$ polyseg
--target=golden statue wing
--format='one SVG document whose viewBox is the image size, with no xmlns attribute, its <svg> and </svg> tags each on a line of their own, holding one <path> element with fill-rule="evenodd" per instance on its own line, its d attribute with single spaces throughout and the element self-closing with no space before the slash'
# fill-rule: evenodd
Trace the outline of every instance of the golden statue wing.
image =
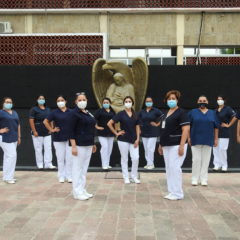
<svg viewBox="0 0 240 240">
<path fill-rule="evenodd" d="M 136 103 L 135 107 L 136 111 L 140 111 L 144 102 L 145 97 L 148 85 L 148 68 L 147 64 L 144 59 L 138 57 L 138 58 L 133 59 L 132 66 L 133 80 L 133 84 L 135 89 Z"/>
<path fill-rule="evenodd" d="M 96 99 L 99 106 L 100 108 L 102 105 L 102 101 L 105 96 L 106 98 L 106 93 L 108 88 L 112 82 L 112 75 L 113 75 L 110 71 L 106 70 L 103 70 L 102 67 L 105 63 L 106 65 L 106 60 L 104 59 L 98 58 L 94 63 L 92 69 L 92 85 L 94 94 Z"/>
</svg>

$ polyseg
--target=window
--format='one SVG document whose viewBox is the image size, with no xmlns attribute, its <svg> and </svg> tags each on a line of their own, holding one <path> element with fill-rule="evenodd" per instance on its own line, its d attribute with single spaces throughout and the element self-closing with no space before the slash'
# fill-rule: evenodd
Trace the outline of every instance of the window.
<svg viewBox="0 0 240 240">
<path fill-rule="evenodd" d="M 240 48 L 200 48 L 200 56 L 204 57 L 205 56 L 218 56 L 235 55 L 240 54 Z M 187 57 L 192 56 L 196 56 L 198 51 L 198 48 L 184 48 L 184 56 Z"/>
<path fill-rule="evenodd" d="M 128 56 L 129 58 L 142 57 L 144 58 L 145 56 L 145 49 L 128 49 Z"/>
<path fill-rule="evenodd" d="M 127 49 L 111 49 L 110 52 L 110 57 L 113 58 L 122 58 L 127 57 Z"/>
<path fill-rule="evenodd" d="M 137 57 L 141 57 L 145 59 L 149 65 L 172 65 L 176 64 L 176 57 L 172 55 L 172 48 L 136 48 L 138 49 L 130 48 L 113 48 L 115 49 L 110 49 L 110 60 L 119 61 L 121 61 L 130 65 L 132 64 L 132 60 Z"/>
</svg>

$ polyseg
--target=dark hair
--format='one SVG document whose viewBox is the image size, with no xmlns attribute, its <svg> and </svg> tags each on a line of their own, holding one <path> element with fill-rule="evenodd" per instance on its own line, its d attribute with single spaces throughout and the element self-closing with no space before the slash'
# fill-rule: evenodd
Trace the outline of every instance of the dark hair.
<svg viewBox="0 0 240 240">
<path fill-rule="evenodd" d="M 107 97 L 106 97 L 104 98 L 103 98 L 102 102 L 105 100 L 109 101 L 110 105 L 111 103 L 111 99 Z M 111 106 L 111 104 L 109 108 L 110 110 L 110 111 L 114 112 L 115 114 L 115 112 Z"/>
<path fill-rule="evenodd" d="M 9 99 L 13 101 L 14 100 L 10 97 L 4 97 L 2 101 L 2 108 L 3 106 L 3 105 L 7 99 Z"/>
<path fill-rule="evenodd" d="M 45 96 L 43 94 L 39 94 L 36 99 L 37 100 L 40 98 L 38 97 L 44 97 L 45 100 Z M 37 101 L 36 104 L 34 105 L 38 106 L 39 105 Z M 46 108 L 46 103 L 44 105 Z"/>
<path fill-rule="evenodd" d="M 132 97 L 130 96 L 126 96 L 123 100 L 123 105 L 126 99 L 131 99 L 132 103 L 132 105 L 134 105 L 134 101 Z"/>
<path fill-rule="evenodd" d="M 180 91 L 176 90 L 171 90 L 167 92 L 164 99 L 164 102 L 167 102 L 167 99 L 171 96 L 169 95 L 173 95 L 172 94 L 176 96 L 177 100 L 179 100 L 181 96 L 181 95 Z"/>
<path fill-rule="evenodd" d="M 217 96 L 218 99 L 219 97 L 223 99 L 225 101 L 226 101 L 226 97 L 224 95 L 220 94 L 218 95 Z"/>
<path fill-rule="evenodd" d="M 106 97 L 104 98 L 103 98 L 102 102 L 106 101 L 105 100 L 109 101 L 110 104 L 111 102 L 110 98 Z"/>
<path fill-rule="evenodd" d="M 67 101 L 65 96 L 60 94 L 60 96 L 59 94 L 56 98 L 56 102 L 58 99 L 58 98 L 62 97 L 65 101 Z"/>
<path fill-rule="evenodd" d="M 153 102 L 153 98 L 151 96 L 147 96 L 145 99 L 145 102 L 147 98 L 151 98 Z"/>
<path fill-rule="evenodd" d="M 77 100 L 78 96 L 82 95 L 86 97 L 87 99 L 86 93 L 84 92 L 78 92 L 80 93 L 76 93 L 75 95 L 75 97 L 76 95 L 75 100 Z"/>
<path fill-rule="evenodd" d="M 201 97 L 205 97 L 207 100 L 208 102 L 208 99 L 206 95 L 202 94 L 197 98 L 199 99 Z"/>
</svg>

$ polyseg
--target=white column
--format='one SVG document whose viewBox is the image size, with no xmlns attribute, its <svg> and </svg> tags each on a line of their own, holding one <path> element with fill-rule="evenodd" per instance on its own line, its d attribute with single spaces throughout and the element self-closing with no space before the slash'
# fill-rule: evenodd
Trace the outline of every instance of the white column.
<svg viewBox="0 0 240 240">
<path fill-rule="evenodd" d="M 32 18 L 32 14 L 29 14 L 25 16 L 25 33 L 29 34 L 33 33 Z"/>
<path fill-rule="evenodd" d="M 108 59 L 109 45 L 109 40 L 108 42 L 109 36 L 109 22 L 108 24 L 109 19 L 108 14 L 102 14 L 102 12 L 99 16 L 99 32 L 104 34 L 104 38 L 103 45 L 104 43 L 103 52 L 103 58 Z"/>
<path fill-rule="evenodd" d="M 176 35 L 177 53 L 177 65 L 183 65 L 184 47 L 184 34 L 185 30 L 184 25 L 185 16 L 182 14 L 177 14 L 176 19 Z"/>
</svg>

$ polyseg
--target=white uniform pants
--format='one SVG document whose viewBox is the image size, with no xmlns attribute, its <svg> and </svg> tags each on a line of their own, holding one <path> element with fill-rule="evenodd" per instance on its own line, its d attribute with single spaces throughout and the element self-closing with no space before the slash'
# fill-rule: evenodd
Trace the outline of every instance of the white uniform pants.
<svg viewBox="0 0 240 240">
<path fill-rule="evenodd" d="M 93 146 L 77 146 L 77 150 L 78 154 L 77 156 L 73 156 L 72 154 L 72 177 L 73 183 L 72 181 L 73 190 L 73 194 L 77 196 L 82 194 L 84 192 L 86 184 L 86 176 L 89 165 L 90 160 L 92 153 Z"/>
<path fill-rule="evenodd" d="M 0 136 L 0 145 L 3 151 L 3 180 L 5 181 L 12 180 L 14 179 L 15 167 L 16 167 L 17 153 L 16 149 L 17 147 L 17 142 L 10 143 L 2 142 L 2 136 Z"/>
<path fill-rule="evenodd" d="M 227 169 L 228 165 L 227 158 L 227 151 L 229 143 L 229 138 L 219 138 L 218 145 L 217 147 L 213 147 L 213 153 L 214 157 L 213 164 L 214 162 L 214 167 L 219 168 L 223 167 L 221 168 Z"/>
<path fill-rule="evenodd" d="M 44 162 L 44 167 L 47 168 L 52 164 L 52 148 L 51 135 L 43 137 L 41 136 L 37 136 L 39 137 L 32 136 L 34 148 L 35 150 L 35 154 L 37 166 L 38 168 L 42 168 Z M 44 155 L 43 152 L 43 146 L 44 148 Z"/>
<path fill-rule="evenodd" d="M 187 144 L 185 144 L 184 147 L 184 154 L 183 156 L 179 156 L 178 152 L 179 148 L 179 145 L 173 146 L 167 146 L 163 147 L 163 153 L 165 164 L 167 180 L 167 184 L 168 192 L 172 195 L 177 198 L 183 198 L 184 196 L 182 188 L 182 170 L 181 168 L 187 153 Z"/>
<path fill-rule="evenodd" d="M 207 182 L 208 178 L 208 169 L 210 161 L 211 155 L 212 147 L 205 145 L 196 145 L 191 147 L 192 151 L 192 181 L 201 182 Z"/>
<path fill-rule="evenodd" d="M 154 154 L 156 146 L 157 137 L 153 137 L 145 138 L 147 137 L 142 137 L 142 140 L 144 148 L 145 154 L 145 158 L 147 162 L 147 166 L 154 165 Z"/>
<path fill-rule="evenodd" d="M 131 176 L 133 179 L 138 177 L 138 173 L 139 155 L 139 147 L 134 148 L 134 144 L 133 144 L 126 142 L 118 141 L 118 145 L 121 156 L 121 164 L 123 177 L 124 179 L 128 179 L 129 178 L 128 167 L 128 155 L 130 152 L 130 155 L 132 162 Z"/>
<path fill-rule="evenodd" d="M 68 179 L 72 179 L 72 161 L 71 152 L 71 148 L 68 143 L 68 141 L 63 141 L 65 142 L 55 142 L 53 143 L 55 148 L 57 160 L 58 166 L 58 178 Z"/>
<path fill-rule="evenodd" d="M 100 150 L 102 165 L 102 167 L 108 167 L 110 163 L 110 158 L 112 151 L 113 147 L 114 137 L 105 137 L 99 136 L 98 138 L 101 145 L 101 150 Z"/>
</svg>

